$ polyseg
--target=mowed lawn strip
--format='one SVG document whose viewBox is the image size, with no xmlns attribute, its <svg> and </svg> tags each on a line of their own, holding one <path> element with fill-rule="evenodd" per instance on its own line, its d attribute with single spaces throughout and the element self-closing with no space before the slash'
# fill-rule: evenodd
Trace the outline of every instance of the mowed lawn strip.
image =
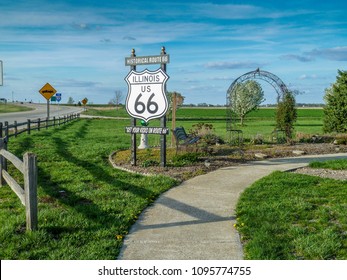
<svg viewBox="0 0 347 280">
<path fill-rule="evenodd" d="M 17 112 L 28 111 L 32 110 L 31 108 L 23 106 L 12 104 L 6 103 L 8 104 L 0 104 L 0 114 L 3 113 L 10 113 Z"/>
<path fill-rule="evenodd" d="M 222 107 L 210 107 L 206 108 L 198 107 L 182 107 L 177 110 L 177 116 L 176 127 L 183 126 L 187 132 L 195 125 L 198 123 L 208 123 L 213 125 L 216 134 L 225 140 L 229 140 L 229 134 L 226 130 L 227 114 L 227 109 Z M 239 129 L 243 131 L 243 137 L 246 143 L 247 142 L 260 135 L 266 141 L 272 141 L 272 133 L 276 127 L 275 115 L 276 109 L 274 108 L 261 108 L 250 113 L 246 116 L 245 125 L 240 127 L 240 122 L 237 117 L 233 119 L 232 125 L 233 129 Z M 298 119 L 295 125 L 295 133 L 314 134 L 322 134 L 323 121 L 324 111 L 320 108 L 298 108 Z M 84 113 L 96 116 L 129 117 L 124 108 L 114 109 L 116 108 L 99 110 L 93 108 Z M 149 126 L 159 126 L 158 121 L 150 121 Z M 167 127 L 171 128 L 171 113 L 168 119 Z"/>
<path fill-rule="evenodd" d="M 347 259 L 347 182 L 304 175 L 280 172 L 275 172 L 263 178 L 244 191 L 237 205 L 237 221 L 236 226 L 240 233 L 244 246 L 245 258 L 250 259 L 269 259 L 273 260 L 308 259 Z"/>
<path fill-rule="evenodd" d="M 19 200 L 7 185 L 0 189 L 0 259 L 116 259 L 122 244 L 123 237 L 128 233 L 129 228 L 136 220 L 143 209 L 155 200 L 159 194 L 177 184 L 175 180 L 162 176 L 147 177 L 128 173 L 113 169 L 108 162 L 108 156 L 112 151 L 122 148 L 129 148 L 130 142 L 130 136 L 124 133 L 124 127 L 128 122 L 109 120 L 90 120 L 83 119 L 58 128 L 45 130 L 16 138 L 10 138 L 9 150 L 20 157 L 28 150 L 37 154 L 39 174 L 38 187 L 39 230 L 35 232 L 25 232 L 25 211 Z M 10 173 L 20 180 L 19 174 L 10 166 Z"/>
<path fill-rule="evenodd" d="M 322 168 L 336 170 L 347 170 L 347 159 L 341 159 L 337 160 L 331 160 L 323 162 L 312 162 L 308 165 L 312 168 Z"/>
</svg>

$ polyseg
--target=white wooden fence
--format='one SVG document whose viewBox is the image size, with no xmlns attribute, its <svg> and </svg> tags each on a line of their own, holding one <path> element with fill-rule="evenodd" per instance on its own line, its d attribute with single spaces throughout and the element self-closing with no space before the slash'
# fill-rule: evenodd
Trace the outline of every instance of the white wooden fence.
<svg viewBox="0 0 347 280">
<path fill-rule="evenodd" d="M 0 138 L 0 187 L 2 187 L 5 181 L 9 186 L 16 194 L 19 198 L 21 202 L 26 208 L 26 229 L 30 231 L 36 230 L 38 227 L 37 186 L 38 171 L 37 166 L 37 159 L 35 154 L 31 153 L 25 153 L 23 157 L 23 162 L 14 155 L 6 150 L 6 144 L 4 138 Z M 11 162 L 24 176 L 24 190 L 7 171 L 7 160 Z"/>
</svg>

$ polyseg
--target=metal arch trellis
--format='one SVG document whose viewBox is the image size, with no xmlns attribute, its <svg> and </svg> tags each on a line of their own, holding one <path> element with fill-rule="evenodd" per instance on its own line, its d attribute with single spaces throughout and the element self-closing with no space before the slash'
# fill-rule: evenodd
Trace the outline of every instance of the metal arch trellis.
<svg viewBox="0 0 347 280">
<path fill-rule="evenodd" d="M 261 70 L 259 68 L 254 71 L 249 72 L 242 75 L 233 81 L 233 82 L 230 86 L 227 92 L 226 98 L 227 112 L 227 131 L 232 131 L 232 117 L 231 108 L 232 102 L 230 97 L 232 92 L 236 89 L 236 84 L 241 83 L 247 80 L 254 79 L 260 79 L 265 81 L 269 83 L 276 90 L 277 94 L 277 102 L 279 102 L 282 98 L 285 93 L 289 91 L 287 87 L 281 79 L 277 76 L 267 71 Z"/>
</svg>

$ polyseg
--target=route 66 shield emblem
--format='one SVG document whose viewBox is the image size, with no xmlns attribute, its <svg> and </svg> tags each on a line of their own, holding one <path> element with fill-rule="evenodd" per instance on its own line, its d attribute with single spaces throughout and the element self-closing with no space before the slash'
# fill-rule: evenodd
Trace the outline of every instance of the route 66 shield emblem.
<svg viewBox="0 0 347 280">
<path fill-rule="evenodd" d="M 143 72 L 138 72 L 131 70 L 125 79 L 128 85 L 128 92 L 126 100 L 126 109 L 129 115 L 135 118 L 141 119 L 147 122 L 152 119 L 160 118 L 165 115 L 168 109 L 168 103 L 165 91 L 165 84 L 169 77 L 161 68 L 155 71 L 150 71 L 146 68 Z"/>
</svg>

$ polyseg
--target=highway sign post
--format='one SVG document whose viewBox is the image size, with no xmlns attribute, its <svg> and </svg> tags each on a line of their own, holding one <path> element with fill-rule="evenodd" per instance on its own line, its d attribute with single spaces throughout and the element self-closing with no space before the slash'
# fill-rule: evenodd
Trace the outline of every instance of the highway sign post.
<svg viewBox="0 0 347 280">
<path fill-rule="evenodd" d="M 87 97 L 86 99 L 85 97 L 82 101 L 82 103 L 84 106 L 84 111 L 86 111 L 86 105 L 88 101 Z"/>
<path fill-rule="evenodd" d="M 165 54 L 160 54 L 162 55 L 149 56 L 133 57 L 133 56 L 125 58 L 125 65 L 128 66 L 144 65 L 153 64 L 165 64 L 169 63 L 169 55 Z"/>
<path fill-rule="evenodd" d="M 48 120 L 50 116 L 49 103 L 50 99 L 57 91 L 48 83 L 46 83 L 39 91 L 39 92 L 47 101 L 47 118 Z"/>
<path fill-rule="evenodd" d="M 56 93 L 55 97 L 56 95 L 56 101 L 59 102 L 61 101 L 61 93 Z"/>
<path fill-rule="evenodd" d="M 165 115 L 168 109 L 168 102 L 166 97 L 165 88 L 166 82 L 169 77 L 161 68 L 155 71 L 150 71 L 146 68 L 143 72 L 138 72 L 131 70 L 125 79 L 128 85 L 128 93 L 126 101 L 126 109 L 129 115 L 135 118 L 141 119 L 147 122 L 152 119 L 160 118 Z"/>
<path fill-rule="evenodd" d="M 126 101 L 126 109 L 131 118 L 131 127 L 126 127 L 126 132 L 132 134 L 131 161 L 132 165 L 136 165 L 136 133 L 154 134 L 160 134 L 161 157 L 161 166 L 166 167 L 166 136 L 169 132 L 166 128 L 166 113 L 168 109 L 168 102 L 166 96 L 166 83 L 169 77 L 166 73 L 166 64 L 169 63 L 169 55 L 166 54 L 165 47 L 162 47 L 161 55 L 136 57 L 135 49 L 132 49 L 132 53 L 130 57 L 125 57 L 125 65 L 130 67 L 130 73 L 124 78 L 128 85 L 128 93 Z M 146 127 L 146 131 L 136 128 L 136 119 L 140 119 L 146 122 L 152 119 L 156 119 L 160 117 L 160 125 L 161 131 L 158 133 L 159 129 L 155 128 Z M 154 71 L 151 71 L 147 69 L 141 72 L 136 72 L 136 65 L 145 65 L 147 64 L 161 64 L 160 68 Z"/>
</svg>

